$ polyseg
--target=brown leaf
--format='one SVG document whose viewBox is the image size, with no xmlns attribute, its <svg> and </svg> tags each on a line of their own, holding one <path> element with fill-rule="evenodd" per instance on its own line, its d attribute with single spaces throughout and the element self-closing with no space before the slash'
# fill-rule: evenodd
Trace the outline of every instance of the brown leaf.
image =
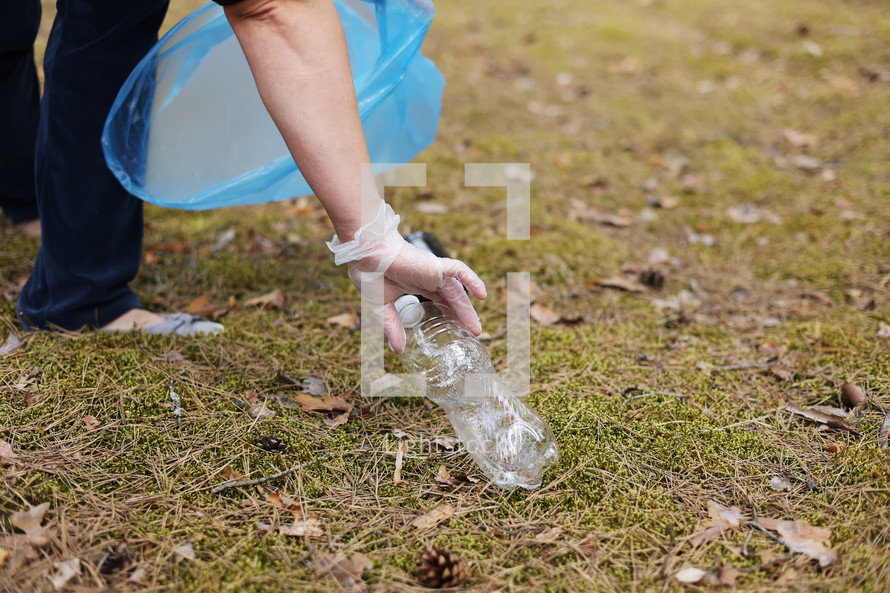
<svg viewBox="0 0 890 593">
<path fill-rule="evenodd" d="M 271 492 L 266 497 L 265 501 L 278 507 L 284 508 L 298 512 L 302 514 L 306 514 L 301 504 L 297 502 L 285 494 L 280 492 Z"/>
<path fill-rule="evenodd" d="M 615 277 L 596 282 L 598 285 L 607 288 L 611 288 L 633 293 L 639 293 L 644 291 L 645 287 L 641 284 L 639 282 L 619 277 Z"/>
<path fill-rule="evenodd" d="M 881 448 L 888 448 L 888 441 L 890 441 L 890 411 L 886 415 L 879 432 L 878 441 Z"/>
<path fill-rule="evenodd" d="M 695 534 L 689 538 L 689 542 L 693 547 L 697 546 L 708 539 L 718 536 L 726 530 L 741 530 L 741 526 L 747 520 L 738 506 L 729 507 L 725 507 L 714 501 L 708 501 L 708 513 L 712 520 L 702 523 L 705 529 Z"/>
<path fill-rule="evenodd" d="M 261 419 L 274 416 L 277 413 L 267 407 L 266 401 L 262 401 L 251 406 L 248 410 L 248 415 L 254 419 Z"/>
<path fill-rule="evenodd" d="M 0 349 L 0 357 L 8 356 L 25 345 L 25 341 L 20 339 L 14 332 L 10 332 L 5 344 Z"/>
<path fill-rule="evenodd" d="M 267 309 L 282 310 L 285 304 L 285 293 L 280 289 L 276 289 L 261 296 L 250 299 L 243 304 L 248 307 L 256 306 Z"/>
<path fill-rule="evenodd" d="M 792 146 L 796 148 L 811 149 L 818 148 L 819 142 L 816 134 L 799 132 L 789 128 L 785 128 L 782 135 L 785 141 Z"/>
<path fill-rule="evenodd" d="M 802 408 L 792 403 L 788 403 L 785 408 L 788 411 L 802 416 L 809 419 L 826 425 L 832 428 L 847 430 L 858 435 L 858 431 L 844 421 L 841 417 L 826 413 L 820 410 L 811 408 L 807 409 Z"/>
<path fill-rule="evenodd" d="M 41 526 L 44 517 L 50 506 L 50 502 L 45 502 L 28 510 L 14 513 L 10 517 L 11 524 L 26 533 L 29 543 L 35 546 L 40 546 L 47 543 L 45 528 Z"/>
<path fill-rule="evenodd" d="M 351 313 L 344 313 L 329 318 L 325 321 L 329 324 L 332 324 L 351 329 L 359 327 L 360 319 L 358 315 Z"/>
<path fill-rule="evenodd" d="M 224 480 L 229 481 L 243 481 L 244 476 L 237 471 L 227 467 L 221 472 L 221 476 Z"/>
<path fill-rule="evenodd" d="M 787 478 L 782 477 L 778 476 L 774 476 L 774 477 L 770 479 L 769 484 L 770 489 L 777 492 L 789 492 L 792 490 L 792 486 Z"/>
<path fill-rule="evenodd" d="M 831 531 L 826 528 L 813 526 L 806 521 L 802 520 L 789 521 L 764 518 L 758 518 L 758 523 L 767 529 L 777 531 L 790 551 L 798 553 L 802 553 L 819 562 L 820 566 L 826 567 L 836 563 L 840 559 L 837 550 L 830 549 L 830 541 Z"/>
<path fill-rule="evenodd" d="M 452 483 L 451 482 L 451 476 L 444 464 L 440 464 L 435 480 L 437 482 L 448 484 Z"/>
<path fill-rule="evenodd" d="M 782 381 L 793 381 L 793 373 L 785 369 L 778 369 L 771 366 L 770 372 L 776 377 Z"/>
<path fill-rule="evenodd" d="M 559 538 L 564 528 L 556 526 L 539 533 L 534 536 L 534 541 L 540 543 L 555 543 Z"/>
<path fill-rule="evenodd" d="M 734 567 L 730 565 L 724 565 L 720 570 L 716 578 L 715 584 L 726 586 L 734 586 L 738 577 L 741 573 Z"/>
<path fill-rule="evenodd" d="M 9 557 L 12 554 L 7 549 L 0 547 L 0 568 L 2 568 L 6 561 Z"/>
<path fill-rule="evenodd" d="M 18 456 L 13 450 L 10 444 L 3 440 L 0 440 L 0 463 L 7 464 L 12 464 L 16 460 Z"/>
<path fill-rule="evenodd" d="M 203 316 L 207 311 L 211 309 L 211 306 L 209 302 L 209 297 L 205 294 L 193 300 L 187 305 L 186 312 L 191 315 L 198 316 Z"/>
<path fill-rule="evenodd" d="M 88 415 L 82 418 L 83 422 L 89 430 L 94 430 L 100 427 L 101 423 L 92 415 Z"/>
<path fill-rule="evenodd" d="M 344 555 L 328 556 L 319 552 L 314 556 L 316 570 L 320 575 L 333 577 L 345 593 L 362 593 L 367 590 L 366 584 L 362 579 L 362 573 L 373 566 L 373 562 L 364 554 L 357 552 L 349 559 Z"/>
<path fill-rule="evenodd" d="M 674 577 L 678 582 L 686 584 L 693 584 L 697 583 L 706 577 L 708 573 L 701 569 L 694 567 L 687 567 L 677 572 Z"/>
<path fill-rule="evenodd" d="M 293 524 L 280 526 L 279 533 L 284 535 L 296 537 L 313 537 L 323 535 L 320 520 L 315 517 L 310 516 L 308 517 L 298 517 Z"/>
<path fill-rule="evenodd" d="M 780 357 L 786 352 L 786 348 L 778 343 L 775 339 L 771 339 L 766 342 L 762 343 L 759 348 L 760 352 L 770 357 Z"/>
<path fill-rule="evenodd" d="M 879 321 L 879 328 L 877 333 L 877 337 L 882 338 L 890 338 L 890 325 L 882 321 Z"/>
<path fill-rule="evenodd" d="M 557 323 L 560 319 L 560 315 L 545 305 L 534 303 L 529 307 L 529 315 L 533 320 L 542 325 L 551 325 Z"/>
<path fill-rule="evenodd" d="M 345 413 L 336 416 L 332 418 L 324 418 L 323 420 L 324 424 L 330 428 L 335 428 L 347 423 L 350 417 L 350 412 L 343 412 Z"/>
<path fill-rule="evenodd" d="M 56 571 L 54 575 L 50 577 L 50 582 L 55 590 L 61 590 L 73 577 L 81 575 L 81 564 L 80 559 L 75 557 L 59 562 L 54 562 L 54 567 Z"/>
<path fill-rule="evenodd" d="M 455 510 L 451 504 L 444 503 L 434 507 L 425 513 L 417 517 L 412 521 L 411 525 L 420 529 L 426 529 L 432 527 L 454 515 Z"/>
<path fill-rule="evenodd" d="M 408 449 L 408 441 L 402 441 L 399 446 L 396 455 L 394 477 L 394 484 L 399 484 L 403 482 L 401 478 L 401 472 L 403 464 L 403 459 Z"/>
<path fill-rule="evenodd" d="M 308 393 L 301 393 L 296 395 L 294 399 L 303 406 L 303 411 L 348 411 L 352 409 L 352 405 L 338 397 L 332 396 L 314 396 Z"/>
<path fill-rule="evenodd" d="M 192 542 L 187 542 L 174 548 L 174 562 L 178 563 L 195 560 L 196 554 Z"/>
</svg>

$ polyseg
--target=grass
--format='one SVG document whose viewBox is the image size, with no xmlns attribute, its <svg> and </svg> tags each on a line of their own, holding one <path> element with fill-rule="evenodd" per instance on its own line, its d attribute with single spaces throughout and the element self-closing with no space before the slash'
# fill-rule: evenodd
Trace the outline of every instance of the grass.
<svg viewBox="0 0 890 593">
<path fill-rule="evenodd" d="M 147 208 L 146 259 L 134 289 L 153 311 L 181 310 L 203 294 L 217 307 L 241 303 L 222 318 L 225 335 L 191 340 L 133 335 L 30 333 L 25 347 L 0 361 L 0 437 L 18 453 L 16 464 L 0 467 L 0 531 L 13 533 L 9 514 L 48 501 L 49 542 L 29 558 L 10 558 L 0 574 L 4 591 L 49 590 L 53 563 L 77 556 L 85 569 L 67 590 L 226 591 L 335 591 L 337 584 L 314 573 L 312 554 L 365 553 L 375 564 L 363 576 L 373 591 L 420 590 L 413 568 L 421 548 L 435 543 L 471 561 L 477 591 L 680 591 L 673 575 L 684 566 L 745 568 L 735 588 L 741 591 L 885 591 L 890 571 L 890 453 L 878 445 L 878 430 L 890 403 L 890 348 L 878 325 L 890 322 L 890 168 L 890 81 L 869 81 L 859 70 L 890 73 L 890 11 L 882 1 L 753 0 L 742 4 L 699 0 L 442 3 L 425 47 L 449 80 L 438 141 L 419 158 L 428 165 L 429 189 L 395 188 L 386 194 L 408 229 L 428 229 L 489 283 L 491 298 L 478 307 L 486 330 L 495 335 L 505 324 L 504 272 L 530 270 L 539 287 L 537 300 L 573 323 L 532 327 L 532 404 L 551 423 L 562 455 L 539 490 L 506 492 L 487 484 L 466 455 L 411 449 L 402 469 L 404 484 L 393 484 L 396 430 L 428 438 L 453 434 L 443 413 L 416 400 L 359 401 L 359 334 L 325 321 L 334 314 L 359 312 L 358 296 L 322 245 L 332 232 L 314 201 L 193 213 Z M 827 570 L 801 556 L 762 567 L 782 546 L 757 533 L 741 555 L 747 532 L 729 532 L 694 549 L 685 541 L 706 518 L 707 500 L 829 528 L 842 561 Z M 463 186 L 464 162 L 531 162 L 533 235 L 529 242 L 506 241 L 501 192 Z M 268 475 L 327 453 L 331 458 L 264 486 L 288 493 L 321 520 L 324 535 L 307 540 L 279 535 L 277 527 L 293 521 L 295 512 L 266 503 L 266 488 L 242 488 L 211 494 L 227 467 L 250 477 Z M 361 416 L 330 430 L 321 416 L 278 404 L 279 373 L 324 378 L 333 393 L 363 408 Z M 784 403 L 837 405 L 843 381 L 855 381 L 869 396 L 854 433 L 828 430 L 788 414 Z M 628 264 L 644 268 L 656 247 L 667 251 L 664 288 L 631 295 L 598 285 Z M 5 229 L 0 240 L 1 288 L 13 299 L 17 282 L 28 274 L 39 244 Z M 429 531 L 412 528 L 413 517 L 443 501 L 454 505 L 456 515 Z M 122 570 L 99 573 L 108 544 L 126 540 L 135 559 Z M 247 308 L 243 302 L 279 287 L 288 297 L 283 311 Z M 626 216 L 632 224 L 618 229 L 579 218 L 583 207 Z M 482 480 L 456 488 L 435 482 L 439 464 Z M 252 445 L 256 436 L 272 432 L 288 443 L 288 453 L 264 453 Z M 258 421 L 245 413 L 243 402 L 267 398 L 276 415 Z M 732 207 L 755 204 L 765 216 L 747 225 L 732 218 Z M 816 147 L 794 147 L 782 138 L 786 128 L 816 136 Z M 17 334 L 13 301 L 0 301 L 1 323 Z M 208 250 L 221 231 L 232 228 L 237 238 L 219 253 Z M 822 161 L 816 172 L 796 168 L 792 158 L 805 153 Z M 446 214 L 425 214 L 412 207 L 422 200 L 447 205 Z M 504 340 L 487 342 L 496 364 L 505 364 Z M 767 485 L 774 475 L 788 478 L 792 492 L 775 492 Z M 647 195 L 679 198 L 675 208 L 658 209 Z M 175 548 L 191 542 L 197 558 L 179 562 Z M 170 387 L 182 397 L 183 416 L 173 416 Z M 170 22 L 192 7 L 183 1 L 172 4 Z M 551 527 L 562 531 L 548 544 L 534 538 Z M 139 585 L 127 580 L 136 567 L 146 569 Z M 687 159 L 682 171 L 670 170 L 677 157 Z M 627 402 L 629 394 L 661 393 Z"/>
</svg>

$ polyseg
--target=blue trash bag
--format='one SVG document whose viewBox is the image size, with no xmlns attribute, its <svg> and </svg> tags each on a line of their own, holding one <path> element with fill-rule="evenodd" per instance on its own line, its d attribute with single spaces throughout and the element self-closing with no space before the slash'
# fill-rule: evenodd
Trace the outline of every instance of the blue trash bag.
<svg viewBox="0 0 890 593">
<path fill-rule="evenodd" d="M 165 207 L 195 210 L 264 203 L 312 193 L 262 103 L 242 51 L 220 7 L 211 2 L 192 13 L 168 32 L 138 65 L 121 88 L 104 126 L 102 141 L 107 164 L 125 188 L 140 199 Z M 344 28 L 364 132 L 372 163 L 408 163 L 435 139 L 445 81 L 432 62 L 420 55 L 420 47 L 435 11 L 429 0 L 334 0 Z M 381 164 L 374 172 L 388 168 Z"/>
</svg>

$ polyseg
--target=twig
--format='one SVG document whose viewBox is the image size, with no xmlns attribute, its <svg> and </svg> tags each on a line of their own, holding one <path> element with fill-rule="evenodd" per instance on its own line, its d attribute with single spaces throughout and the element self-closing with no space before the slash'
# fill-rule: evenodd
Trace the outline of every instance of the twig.
<svg viewBox="0 0 890 593">
<path fill-rule="evenodd" d="M 314 459 L 297 465 L 282 471 L 275 474 L 245 481 L 230 481 L 212 488 L 212 493 L 218 493 L 225 489 L 246 486 L 250 486 L 259 484 L 279 478 L 313 465 L 330 457 L 330 453 L 327 452 Z"/>
<path fill-rule="evenodd" d="M 742 554 L 744 557 L 748 557 L 748 546 L 751 539 L 753 535 L 755 528 L 751 527 L 744 543 L 742 547 Z M 753 515 L 753 522 L 757 523 L 757 513 L 756 508 L 752 503 L 751 508 Z"/>
<path fill-rule="evenodd" d="M 650 392 L 637 395 L 626 398 L 624 403 L 628 403 L 632 401 L 653 396 L 659 395 L 675 397 L 675 398 L 682 399 L 690 397 L 688 394 L 682 394 L 670 392 Z"/>
<path fill-rule="evenodd" d="M 780 544 L 787 549 L 789 547 L 784 539 L 772 533 L 763 526 L 755 521 L 748 521 L 743 525 L 750 527 L 755 528 L 759 530 L 775 541 Z"/>
</svg>

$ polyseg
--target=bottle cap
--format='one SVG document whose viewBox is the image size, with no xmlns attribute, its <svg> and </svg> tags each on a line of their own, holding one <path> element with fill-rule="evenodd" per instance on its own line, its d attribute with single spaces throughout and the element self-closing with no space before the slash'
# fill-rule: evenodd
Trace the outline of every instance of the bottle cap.
<svg viewBox="0 0 890 593">
<path fill-rule="evenodd" d="M 417 296 L 413 295 L 404 295 L 395 300 L 394 305 L 401 321 L 405 329 L 410 329 L 416 326 L 423 320 L 424 314 L 423 308 Z"/>
</svg>

